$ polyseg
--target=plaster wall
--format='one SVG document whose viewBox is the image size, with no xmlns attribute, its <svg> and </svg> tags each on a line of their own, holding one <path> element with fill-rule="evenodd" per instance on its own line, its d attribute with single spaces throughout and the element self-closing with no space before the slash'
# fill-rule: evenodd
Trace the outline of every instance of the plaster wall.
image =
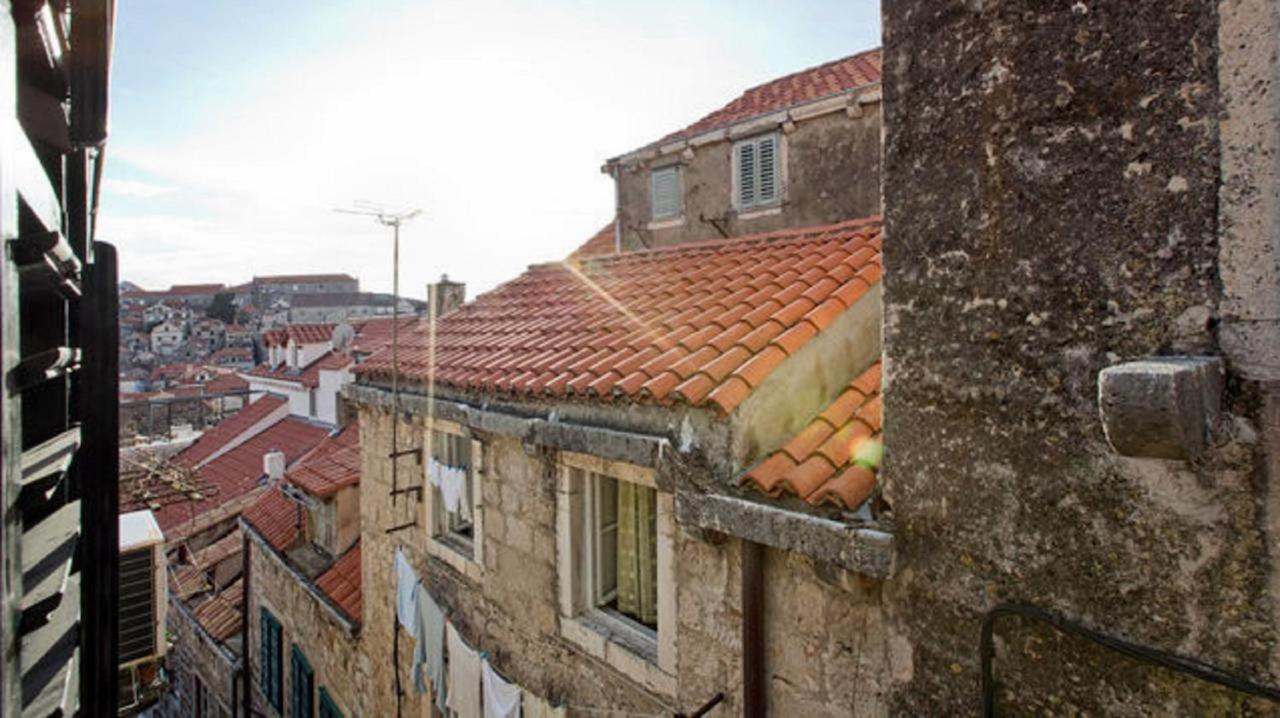
<svg viewBox="0 0 1280 718">
<path fill-rule="evenodd" d="M 784 228 L 823 224 L 880 213 L 880 152 L 881 134 L 880 103 L 862 105 L 862 117 L 850 117 L 841 106 L 835 112 L 793 123 L 791 132 L 783 131 L 780 121 L 757 132 L 777 131 L 782 141 L 782 200 L 775 210 L 735 210 L 733 198 L 732 139 L 696 146 L 683 152 L 644 160 L 624 160 L 616 170 L 621 246 L 626 251 L 723 238 L 714 225 L 699 218 L 717 218 L 729 237 Z M 653 222 L 650 201 L 650 170 L 675 164 L 680 167 L 683 210 L 680 221 L 669 219 Z"/>
</svg>

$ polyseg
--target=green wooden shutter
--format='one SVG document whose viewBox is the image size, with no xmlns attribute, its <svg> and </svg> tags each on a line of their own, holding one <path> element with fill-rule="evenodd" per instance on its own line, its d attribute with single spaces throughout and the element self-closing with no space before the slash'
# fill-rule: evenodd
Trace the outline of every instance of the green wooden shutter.
<svg viewBox="0 0 1280 718">
<path fill-rule="evenodd" d="M 313 718 L 314 713 L 313 696 L 313 671 L 305 656 L 295 643 L 291 651 L 291 709 L 293 718 Z"/>
<path fill-rule="evenodd" d="M 325 688 L 321 687 L 319 690 L 319 718 L 343 718 L 342 714 Z"/>
</svg>

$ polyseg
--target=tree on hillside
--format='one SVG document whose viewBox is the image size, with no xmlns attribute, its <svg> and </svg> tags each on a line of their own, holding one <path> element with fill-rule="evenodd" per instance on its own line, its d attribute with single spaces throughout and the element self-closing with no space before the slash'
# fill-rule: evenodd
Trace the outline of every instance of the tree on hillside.
<svg viewBox="0 0 1280 718">
<path fill-rule="evenodd" d="M 207 317 L 219 319 L 228 324 L 234 323 L 235 315 L 235 308 L 233 305 L 233 295 L 230 293 L 218 293 L 214 297 L 206 312 Z"/>
</svg>

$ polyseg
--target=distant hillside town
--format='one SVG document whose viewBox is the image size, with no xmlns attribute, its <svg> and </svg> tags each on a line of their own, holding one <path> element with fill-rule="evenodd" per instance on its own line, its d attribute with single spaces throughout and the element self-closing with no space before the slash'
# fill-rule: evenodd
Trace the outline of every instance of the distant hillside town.
<svg viewBox="0 0 1280 718">
<path fill-rule="evenodd" d="M 251 391 L 246 375 L 268 359 L 274 346 L 286 350 L 290 328 L 312 327 L 311 334 L 323 333 L 326 346 L 335 328 L 347 324 L 356 335 L 368 324 L 386 324 L 395 312 L 411 320 L 423 314 L 427 303 L 418 299 L 361 291 L 358 279 L 348 274 L 300 274 L 292 275 L 258 276 L 242 284 L 174 284 L 167 289 L 149 290 L 128 281 L 120 284 L 120 354 L 121 432 L 126 444 L 146 444 L 194 434 L 244 406 Z M 300 374 L 311 368 L 302 365 Z"/>
</svg>

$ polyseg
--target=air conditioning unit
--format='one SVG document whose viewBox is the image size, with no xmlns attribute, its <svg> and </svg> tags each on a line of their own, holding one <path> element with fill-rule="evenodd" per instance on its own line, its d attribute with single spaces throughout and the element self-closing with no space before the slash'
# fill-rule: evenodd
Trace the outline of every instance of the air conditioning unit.
<svg viewBox="0 0 1280 718">
<path fill-rule="evenodd" d="M 118 606 L 119 626 L 118 647 L 120 667 L 157 660 L 165 655 L 166 645 L 167 581 L 164 537 L 151 511 L 141 510 L 119 516 L 119 545 L 120 549 Z"/>
<path fill-rule="evenodd" d="M 263 453 L 263 471 L 270 480 L 277 481 L 283 478 L 285 470 L 285 456 L 283 452 L 276 450 Z"/>
</svg>

